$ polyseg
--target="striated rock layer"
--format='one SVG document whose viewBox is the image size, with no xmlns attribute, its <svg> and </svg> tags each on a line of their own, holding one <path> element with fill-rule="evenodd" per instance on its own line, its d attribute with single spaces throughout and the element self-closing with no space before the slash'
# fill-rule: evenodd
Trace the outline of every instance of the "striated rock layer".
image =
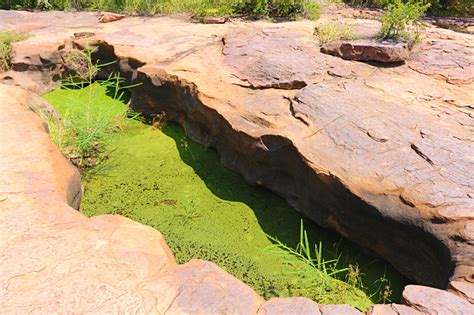
<svg viewBox="0 0 474 315">
<path fill-rule="evenodd" d="M 428 29 L 426 38 L 405 65 L 391 68 L 379 68 L 363 63 L 344 60 L 320 53 L 313 39 L 311 22 L 273 24 L 236 22 L 223 25 L 199 25 L 168 18 L 129 18 L 109 24 L 99 24 L 86 13 L 75 14 L 75 26 L 53 26 L 45 16 L 53 14 L 59 19 L 68 19 L 69 14 L 45 13 L 37 14 L 0 11 L 0 29 L 15 28 L 32 31 L 32 37 L 15 45 L 13 51 L 13 70 L 2 75 L 4 83 L 20 85 L 34 91 L 46 91 L 54 86 L 52 79 L 62 73 L 61 51 L 70 47 L 99 46 L 95 57 L 104 62 L 116 59 L 116 64 L 103 72 L 118 70 L 132 83 L 142 83 L 131 91 L 133 109 L 152 115 L 165 112 L 169 118 L 181 123 L 192 138 L 218 150 L 226 166 L 241 173 L 250 183 L 263 185 L 285 197 L 296 209 L 322 226 L 327 227 L 381 255 L 405 275 L 422 284 L 443 288 L 452 280 L 450 289 L 465 298 L 471 296 L 474 279 L 473 120 L 473 44 L 472 36 L 439 29 Z M 410 294 L 406 300 L 426 312 L 425 306 Z M 78 31 L 95 33 L 85 38 L 66 39 Z M 438 47 L 446 52 L 433 59 L 428 47 Z M 468 311 L 470 303 L 462 302 L 453 305 Z M 442 295 L 425 292 L 425 296 L 434 296 L 443 303 Z M 244 313 L 255 308 L 251 302 Z M 389 308 L 396 313 L 397 306 Z"/>
</svg>

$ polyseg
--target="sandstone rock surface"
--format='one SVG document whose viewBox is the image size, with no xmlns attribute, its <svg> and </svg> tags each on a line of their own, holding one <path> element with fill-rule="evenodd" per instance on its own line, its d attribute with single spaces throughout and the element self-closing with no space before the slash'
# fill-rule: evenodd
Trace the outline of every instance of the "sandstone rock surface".
<svg viewBox="0 0 474 315">
<path fill-rule="evenodd" d="M 122 14 L 118 14 L 110 12 L 101 12 L 98 17 L 99 22 L 104 23 L 108 23 L 120 20 L 124 18 L 126 16 Z"/>
<path fill-rule="evenodd" d="M 442 290 L 413 285 L 408 285 L 403 292 L 403 299 L 406 304 L 424 313 L 431 314 L 474 314 L 474 305 L 459 297 Z"/>
<path fill-rule="evenodd" d="M 320 309 L 316 303 L 308 299 L 304 298 L 273 298 L 263 304 L 259 310 L 258 315 L 274 315 L 293 314 L 316 315 L 321 315 Z"/>
<path fill-rule="evenodd" d="M 60 51 L 68 45 L 83 46 L 89 43 L 100 46 L 95 58 L 116 63 L 112 70 L 120 71 L 131 83 L 142 83 L 132 93 L 132 107 L 150 115 L 164 110 L 169 118 L 181 123 L 191 137 L 218 150 L 225 165 L 243 175 L 249 182 L 265 186 L 286 198 L 296 209 L 322 226 L 330 228 L 381 255 L 407 276 L 423 284 L 445 288 L 450 280 L 464 283 L 462 291 L 471 292 L 474 280 L 474 194 L 474 170 L 472 57 L 473 40 L 471 35 L 430 28 L 426 30 L 426 39 L 404 66 L 384 68 L 346 60 L 320 53 L 312 35 L 314 24 L 307 21 L 280 24 L 232 22 L 221 25 L 202 25 L 172 18 L 129 18 L 109 24 L 99 24 L 91 13 L 77 13 L 72 27 L 64 22 L 72 15 L 53 12 L 37 13 L 0 11 L 0 29 L 16 28 L 30 31 L 31 37 L 13 46 L 13 70 L 0 76 L 6 84 L 23 86 L 37 92 L 50 90 L 63 69 Z M 12 102 L 2 101 L 2 111 L 8 111 L 5 133 L 19 132 L 8 146 L 2 146 L 2 166 L 7 171 L 14 162 L 8 159 L 10 155 L 24 161 L 35 172 L 22 175 L 23 169 L 2 174 L 2 192 L 12 192 L 1 203 L 6 242 L 2 240 L 2 253 L 7 253 L 1 279 L 6 283 L 18 276 L 18 281 L 6 286 L 4 309 L 31 311 L 36 296 L 24 292 L 38 292 L 40 298 L 63 295 L 65 303 L 55 306 L 58 310 L 74 302 L 78 310 L 87 310 L 89 297 L 74 300 L 72 293 L 90 287 L 91 292 L 104 291 L 104 299 L 116 300 L 117 309 L 162 310 L 167 308 L 227 310 L 236 304 L 235 299 L 225 299 L 222 303 L 203 301 L 198 289 L 188 289 L 190 307 L 183 302 L 171 303 L 179 289 L 182 273 L 201 279 L 184 266 L 175 266 L 160 235 L 123 218 L 109 217 L 87 219 L 70 208 L 79 192 L 77 174 L 57 171 L 68 168 L 67 164 L 46 139 L 41 123 L 30 115 L 14 114 L 18 107 L 4 107 Z M 201 262 L 192 262 L 191 266 L 208 270 L 214 279 L 228 279 L 218 288 L 199 280 L 192 284 L 220 297 L 228 290 L 239 292 L 243 309 L 256 311 L 263 301 L 229 277 Z M 153 264 L 129 248 L 143 231 L 150 234 L 153 252 L 143 249 L 145 257 L 152 257 Z M 125 228 L 134 237 L 130 240 L 102 238 L 102 224 L 105 231 Z M 16 144 L 28 139 L 35 129 L 41 136 L 41 145 L 30 147 L 29 141 L 18 151 Z M 97 269 L 88 267 L 89 255 L 103 260 Z M 28 253 L 41 245 L 48 248 L 37 257 Z M 4 99 L 24 98 L 10 88 Z M 92 32 L 96 36 L 74 39 L 76 32 Z M 415 305 L 423 305 L 408 292 L 406 300 Z M 431 300 L 440 296 L 427 291 L 419 294 Z M 49 240 L 36 243 L 20 242 L 21 238 Z M 121 277 L 132 280 L 117 284 L 112 280 Z M 54 263 L 48 267 L 47 253 L 52 253 Z M 144 276 L 143 266 L 150 266 L 151 273 Z M 29 185 L 34 178 L 45 184 Z M 85 238 L 84 244 L 76 242 L 77 237 Z M 66 250 L 54 252 L 54 245 Z M 46 161 L 57 160 L 52 168 Z M 50 284 L 37 279 L 52 279 Z M 33 194 L 16 194 L 28 190 Z M 18 131 L 18 125 L 29 127 Z M 66 233 L 63 227 L 75 233 Z"/>
<path fill-rule="evenodd" d="M 380 305 L 375 305 L 368 311 L 368 315 L 419 315 L 426 314 L 410 307 L 405 305 L 393 304 L 384 304 L 382 305 L 378 304 Z"/>
<path fill-rule="evenodd" d="M 362 40 L 340 41 L 329 42 L 321 47 L 321 52 L 342 58 L 346 60 L 374 61 L 378 62 L 387 63 L 402 62 L 409 58 L 409 48 L 406 43 L 389 41 L 381 41 L 373 39 L 366 39 Z"/>
<path fill-rule="evenodd" d="M 468 300 L 470 303 L 474 304 L 474 286 L 468 283 L 459 281 L 451 281 L 449 284 L 449 290 L 453 292 Z"/>
<path fill-rule="evenodd" d="M 361 315 L 362 313 L 356 309 L 348 305 L 344 305 L 340 304 L 341 305 L 323 305 L 320 307 L 322 315 L 345 314 L 350 315 Z"/>
<path fill-rule="evenodd" d="M 208 24 L 223 24 L 227 22 L 228 21 L 228 17 L 214 17 L 210 16 L 212 17 L 204 17 L 203 19 L 203 23 Z"/>
<path fill-rule="evenodd" d="M 444 79 L 449 82 L 454 83 L 463 83 L 468 84 L 474 82 L 474 46 L 470 40 L 468 43 L 461 43 L 453 40 L 453 38 L 449 39 L 440 38 L 431 40 L 424 41 L 413 55 L 409 63 L 410 68 L 422 73 Z"/>
</svg>

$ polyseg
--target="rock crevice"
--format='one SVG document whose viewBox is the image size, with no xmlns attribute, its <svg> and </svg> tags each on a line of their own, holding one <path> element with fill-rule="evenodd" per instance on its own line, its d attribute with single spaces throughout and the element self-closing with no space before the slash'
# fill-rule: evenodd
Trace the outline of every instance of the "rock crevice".
<svg viewBox="0 0 474 315">
<path fill-rule="evenodd" d="M 474 204 L 471 196 L 473 163 L 469 158 L 474 152 L 470 139 L 472 135 L 469 103 L 472 92 L 469 73 L 463 70 L 456 76 L 457 63 L 451 60 L 458 53 L 464 56 L 473 44 L 465 35 L 453 35 L 447 31 L 429 30 L 429 36 L 455 36 L 455 41 L 425 41 L 422 47 L 434 46 L 454 52 L 436 60 L 424 48 L 403 66 L 374 69 L 371 65 L 344 60 L 320 53 L 308 37 L 314 27 L 301 22 L 280 27 L 265 23 L 257 24 L 254 31 L 244 24 L 197 25 L 165 18 L 150 19 L 143 23 L 138 19 L 122 20 L 108 26 L 90 25 L 83 30 L 93 28 L 96 36 L 66 41 L 73 46 L 95 45 L 100 47 L 94 57 L 102 62 L 117 61 L 97 75 L 104 76 L 113 71 L 120 71 L 129 83 L 142 83 L 131 91 L 133 109 L 149 115 L 166 113 L 168 118 L 181 124 L 192 139 L 218 149 L 225 166 L 243 175 L 249 183 L 262 185 L 285 197 L 293 207 L 322 226 L 332 229 L 379 254 L 404 274 L 422 284 L 443 288 L 451 281 L 451 290 L 468 297 L 474 281 L 473 249 L 474 229 L 472 224 Z M 55 86 L 53 79 L 61 75 L 62 63 L 58 50 L 64 39 L 78 29 L 52 28 L 44 27 L 53 35 L 54 41 L 41 35 L 45 30 L 13 47 L 13 70 L 3 75 L 6 83 L 17 84 L 36 91 L 45 91 Z M 159 292 L 179 305 L 175 293 Z M 257 311 L 261 301 L 257 297 L 249 307 Z M 37 67 L 34 54 L 48 67 Z M 305 82 L 296 88 L 291 82 Z M 15 23 L 25 23 L 15 15 Z M 435 296 L 445 302 L 443 293 Z M 172 28 L 174 33 L 171 37 L 166 30 Z M 469 69 L 470 62 L 462 59 Z"/>
</svg>

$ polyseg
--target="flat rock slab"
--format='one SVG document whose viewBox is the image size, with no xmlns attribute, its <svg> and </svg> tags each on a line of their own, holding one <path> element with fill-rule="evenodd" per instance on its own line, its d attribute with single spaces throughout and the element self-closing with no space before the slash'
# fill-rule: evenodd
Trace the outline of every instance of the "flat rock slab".
<svg viewBox="0 0 474 315">
<path fill-rule="evenodd" d="M 439 77 L 446 80 L 451 83 L 461 83 L 468 84 L 474 82 L 474 45 L 467 45 L 448 39 L 438 39 L 434 40 L 428 40 L 422 43 L 409 61 L 409 65 L 412 69 L 428 75 Z"/>
<path fill-rule="evenodd" d="M 259 88 L 298 89 L 307 85 L 306 78 L 313 76 L 317 68 L 312 58 L 311 50 L 304 49 L 302 45 L 295 40 L 296 35 L 289 31 L 279 35 L 280 30 L 244 30 L 228 33 L 224 38 L 224 46 L 223 53 L 225 57 L 224 62 L 235 69 L 237 77 L 246 82 L 253 88 Z M 291 62 L 287 61 L 291 55 Z"/>
<path fill-rule="evenodd" d="M 373 39 L 368 39 L 364 40 L 344 41 L 336 41 L 325 44 L 321 48 L 321 52 L 349 60 L 372 61 L 386 63 L 402 62 L 409 58 L 410 51 L 408 45 L 405 43 L 390 41 L 381 41 Z"/>
<path fill-rule="evenodd" d="M 319 306 L 314 302 L 308 299 L 302 298 L 296 298 L 274 298 L 267 301 L 262 306 L 259 310 L 258 315 L 275 315 L 294 314 L 317 315 L 322 315 Z"/>
<path fill-rule="evenodd" d="M 457 296 L 441 290 L 413 285 L 408 285 L 403 292 L 403 299 L 406 304 L 424 313 L 431 314 L 474 314 L 474 305 L 463 299 Z"/>
</svg>

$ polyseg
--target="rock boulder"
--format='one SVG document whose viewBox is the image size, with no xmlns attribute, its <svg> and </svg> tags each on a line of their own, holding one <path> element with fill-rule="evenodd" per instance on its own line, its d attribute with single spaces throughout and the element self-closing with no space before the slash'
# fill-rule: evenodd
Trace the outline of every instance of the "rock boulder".
<svg viewBox="0 0 474 315">
<path fill-rule="evenodd" d="M 373 39 L 366 39 L 364 40 L 336 41 L 325 44 L 321 48 L 321 52 L 327 54 L 340 57 L 346 60 L 372 61 L 386 63 L 402 62 L 409 58 L 410 51 L 407 43 L 388 41 L 381 41 Z"/>
</svg>

